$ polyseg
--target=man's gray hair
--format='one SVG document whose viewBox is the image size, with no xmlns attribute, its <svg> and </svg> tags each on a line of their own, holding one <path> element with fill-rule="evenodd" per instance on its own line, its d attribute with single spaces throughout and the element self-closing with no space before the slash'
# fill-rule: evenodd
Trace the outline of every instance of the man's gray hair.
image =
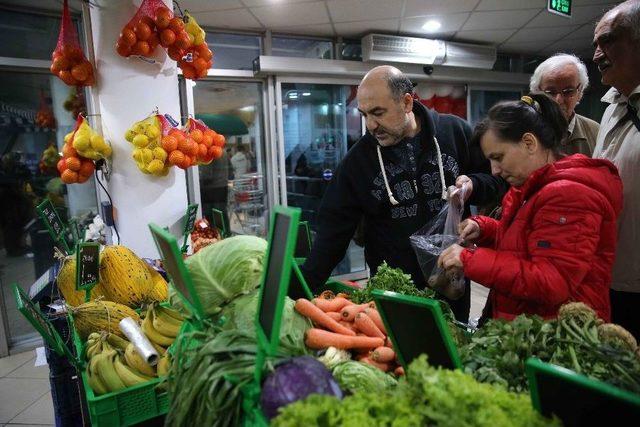
<svg viewBox="0 0 640 427">
<path fill-rule="evenodd" d="M 401 99 L 405 94 L 413 94 L 413 85 L 410 79 L 403 74 L 390 74 L 386 78 L 387 82 L 392 98 L 397 101 Z"/>
<path fill-rule="evenodd" d="M 575 55 L 563 53 L 558 53 L 542 62 L 535 70 L 530 80 L 530 92 L 538 92 L 542 90 L 540 86 L 542 80 L 545 75 L 550 72 L 556 71 L 568 65 L 572 65 L 576 66 L 580 83 L 580 91 L 581 93 L 585 91 L 589 84 L 588 73 L 585 64 Z"/>
<path fill-rule="evenodd" d="M 614 22 L 616 26 L 628 31 L 632 39 L 640 44 L 640 0 L 628 0 L 618 5 L 607 12 L 605 16 L 618 11 L 619 13 Z"/>
</svg>

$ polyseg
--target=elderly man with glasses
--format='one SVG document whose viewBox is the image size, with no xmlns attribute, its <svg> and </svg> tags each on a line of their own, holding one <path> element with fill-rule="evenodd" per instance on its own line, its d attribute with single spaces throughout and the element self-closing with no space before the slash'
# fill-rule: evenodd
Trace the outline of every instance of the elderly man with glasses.
<svg viewBox="0 0 640 427">
<path fill-rule="evenodd" d="M 568 133 L 562 144 L 562 151 L 566 154 L 584 154 L 590 157 L 595 147 L 599 126 L 597 122 L 575 113 L 575 107 L 582 98 L 584 91 L 589 85 L 587 70 L 583 62 L 574 55 L 566 54 L 556 54 L 543 62 L 535 69 L 530 81 L 530 91 L 535 92 L 544 92 L 559 104 L 569 124 Z"/>
</svg>

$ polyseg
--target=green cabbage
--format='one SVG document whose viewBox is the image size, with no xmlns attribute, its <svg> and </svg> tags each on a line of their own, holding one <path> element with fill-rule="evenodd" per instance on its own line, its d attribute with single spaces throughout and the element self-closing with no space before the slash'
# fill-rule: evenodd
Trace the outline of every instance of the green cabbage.
<svg viewBox="0 0 640 427">
<path fill-rule="evenodd" d="M 266 254 L 267 244 L 266 240 L 253 236 L 240 235 L 228 238 L 214 244 L 205 247 L 193 255 L 187 258 L 185 262 L 194 284 L 195 289 L 206 315 L 210 316 L 220 312 L 220 307 L 228 303 L 238 296 L 252 291 L 260 285 L 263 267 L 263 262 Z M 172 290 L 170 294 L 170 303 L 182 312 L 186 314 L 181 298 Z"/>
<path fill-rule="evenodd" d="M 255 325 L 258 302 L 259 302 L 259 292 L 257 290 L 249 294 L 241 296 L 235 299 L 223 308 L 219 317 L 221 326 L 223 330 L 238 330 L 249 334 L 255 337 Z M 295 302 L 287 296 L 286 298 L 281 322 L 280 335 L 280 343 L 298 349 L 292 354 L 303 354 L 307 352 L 304 342 L 304 335 L 307 329 L 312 327 L 311 322 L 305 317 L 296 312 L 294 309 Z"/>
<path fill-rule="evenodd" d="M 347 361 L 337 365 L 333 370 L 332 374 L 343 390 L 351 393 L 355 393 L 360 391 L 367 392 L 374 392 L 392 388 L 397 385 L 397 380 L 390 375 L 385 373 L 379 369 L 370 365 L 355 361 Z"/>
</svg>

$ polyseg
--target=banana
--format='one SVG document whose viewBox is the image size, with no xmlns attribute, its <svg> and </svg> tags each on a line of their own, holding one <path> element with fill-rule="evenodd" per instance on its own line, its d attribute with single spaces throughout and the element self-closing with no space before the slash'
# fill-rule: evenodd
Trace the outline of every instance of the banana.
<svg viewBox="0 0 640 427">
<path fill-rule="evenodd" d="M 129 341 L 117 335 L 109 333 L 107 336 L 107 342 L 115 348 L 120 350 L 125 351 L 128 345 L 129 345 Z"/>
<path fill-rule="evenodd" d="M 181 327 L 184 319 L 177 311 L 164 307 L 160 306 L 156 306 L 155 311 L 156 315 L 161 315 L 166 318 L 168 322 L 177 327 Z M 174 315 L 174 313 L 177 314 L 178 315 Z"/>
<path fill-rule="evenodd" d="M 152 323 L 154 328 L 160 333 L 166 337 L 176 338 L 178 334 L 181 326 L 181 322 L 177 322 L 176 320 L 169 316 L 156 309 L 153 313 Z"/>
<path fill-rule="evenodd" d="M 114 392 L 126 388 L 126 386 L 120 378 L 115 370 L 114 364 L 114 360 L 118 353 L 112 348 L 104 351 L 95 357 L 96 359 L 96 370 L 101 381 L 109 392 Z"/>
<path fill-rule="evenodd" d="M 142 383 L 147 382 L 153 378 L 135 372 L 132 368 L 123 363 L 120 356 L 116 356 L 114 360 L 114 367 L 116 372 L 124 384 L 129 387 Z"/>
<path fill-rule="evenodd" d="M 157 374 L 160 378 L 160 376 L 165 376 L 167 375 L 170 368 L 171 363 L 171 359 L 169 354 L 168 353 L 159 359 L 157 366 Z"/>
<path fill-rule="evenodd" d="M 184 316 L 177 310 L 176 310 L 172 308 L 159 306 L 160 309 L 166 314 L 181 322 L 185 320 Z"/>
<path fill-rule="evenodd" d="M 124 353 L 126 362 L 129 366 L 142 374 L 152 377 L 156 377 L 156 372 L 154 368 L 147 363 L 135 350 L 134 344 L 129 344 L 126 349 Z"/>
<path fill-rule="evenodd" d="M 103 350 L 103 345 L 101 340 L 97 340 L 92 344 L 88 347 L 86 352 L 87 360 L 91 359 L 102 352 Z"/>
<path fill-rule="evenodd" d="M 93 358 L 89 363 L 86 370 L 87 372 L 87 376 L 89 385 L 93 391 L 95 395 L 99 395 L 108 393 L 108 389 L 106 387 L 102 382 L 96 370 L 95 362 L 97 361 L 97 358 Z"/>
<path fill-rule="evenodd" d="M 162 346 L 169 346 L 174 342 L 174 337 L 169 337 L 164 335 L 154 328 L 153 323 L 154 317 L 152 308 L 147 311 L 147 315 L 143 321 L 142 325 L 142 329 L 146 336 L 152 341 Z"/>
</svg>

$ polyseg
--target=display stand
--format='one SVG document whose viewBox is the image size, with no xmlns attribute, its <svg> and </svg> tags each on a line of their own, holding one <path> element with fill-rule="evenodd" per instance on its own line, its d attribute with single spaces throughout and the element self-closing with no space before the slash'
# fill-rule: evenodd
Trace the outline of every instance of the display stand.
<svg viewBox="0 0 640 427">
<path fill-rule="evenodd" d="M 393 292 L 374 290 L 373 297 L 384 323 L 387 332 L 393 344 L 399 363 L 407 370 L 409 364 L 420 355 L 427 354 L 429 365 L 451 369 L 461 369 L 461 364 L 457 349 L 443 315 L 439 304 L 436 300 L 400 294 Z"/>
<path fill-rule="evenodd" d="M 43 221 L 47 229 L 55 242 L 59 244 L 65 252 L 67 254 L 73 253 L 71 247 L 68 242 L 66 234 L 67 230 L 67 226 L 62 221 L 50 200 L 47 198 L 35 208 L 37 212 Z"/>
<path fill-rule="evenodd" d="M 565 427 L 592 426 L 636 426 L 640 425 L 640 395 L 623 390 L 604 382 L 592 379 L 565 368 L 546 363 L 534 358 L 529 358 L 525 365 L 525 369 L 529 383 L 532 404 L 541 414 L 547 417 L 556 416 L 562 421 Z"/>
<path fill-rule="evenodd" d="M 213 225 L 219 232 L 221 238 L 229 237 L 230 233 L 228 225 L 225 220 L 224 214 L 221 210 L 213 208 L 212 211 L 212 217 Z"/>
<path fill-rule="evenodd" d="M 193 229 L 196 219 L 198 208 L 198 204 L 190 204 L 187 209 L 185 216 L 185 220 L 183 229 L 183 233 L 184 239 L 183 244 L 181 248 L 181 253 L 186 253 L 188 249 L 188 243 L 189 235 Z"/>
<path fill-rule="evenodd" d="M 311 242 L 309 226 L 307 221 L 301 221 L 299 224 L 296 245 L 295 253 L 294 257 L 297 259 L 304 259 L 308 257 L 311 250 Z"/>
</svg>

